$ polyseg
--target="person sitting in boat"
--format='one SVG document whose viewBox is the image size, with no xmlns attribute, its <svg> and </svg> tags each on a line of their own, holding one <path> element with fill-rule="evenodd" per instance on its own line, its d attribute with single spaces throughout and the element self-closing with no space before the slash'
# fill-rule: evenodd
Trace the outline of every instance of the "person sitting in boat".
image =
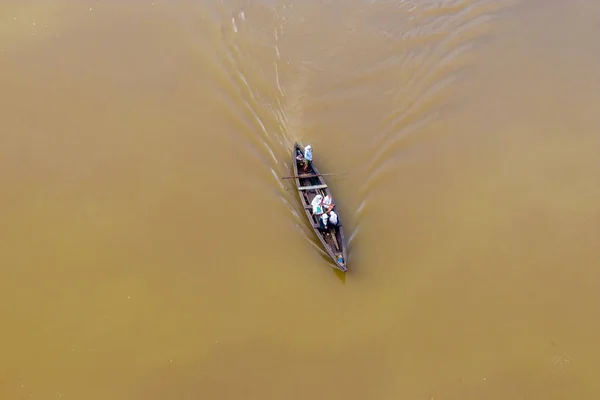
<svg viewBox="0 0 600 400">
<path fill-rule="evenodd" d="M 304 173 L 308 172 L 308 162 L 304 157 L 302 154 L 298 154 L 296 158 L 298 166 L 300 171 Z"/>
<path fill-rule="evenodd" d="M 299 167 L 299 169 L 303 171 L 304 172 L 306 171 L 307 167 L 304 157 L 301 151 L 299 150 L 297 150 L 296 159 L 296 161 Z"/>
<path fill-rule="evenodd" d="M 309 143 L 304 149 L 304 158 L 308 160 L 308 161 L 312 161 L 312 155 L 313 149 L 312 151 L 312 147 Z"/>
<path fill-rule="evenodd" d="M 317 194 L 313 199 L 311 202 L 312 210 L 313 215 L 320 215 L 324 213 L 323 206 L 322 207 L 323 196 L 319 194 Z"/>
<path fill-rule="evenodd" d="M 307 145 L 304 149 L 304 155 L 303 153 L 304 160 L 303 171 L 307 171 L 311 164 L 313 157 L 313 151 L 311 145 Z"/>
<path fill-rule="evenodd" d="M 330 227 L 329 223 L 328 225 L 329 217 L 327 213 L 323 213 L 319 218 L 319 226 L 321 231 L 324 232 L 328 232 Z"/>
<path fill-rule="evenodd" d="M 333 211 L 330 211 L 328 214 L 328 220 L 330 225 L 333 226 L 338 226 L 339 222 L 337 214 Z"/>
<path fill-rule="evenodd" d="M 326 213 L 332 212 L 335 206 L 335 205 L 333 202 L 332 196 L 330 195 L 328 195 L 323 198 L 322 204 L 324 208 Z"/>
</svg>

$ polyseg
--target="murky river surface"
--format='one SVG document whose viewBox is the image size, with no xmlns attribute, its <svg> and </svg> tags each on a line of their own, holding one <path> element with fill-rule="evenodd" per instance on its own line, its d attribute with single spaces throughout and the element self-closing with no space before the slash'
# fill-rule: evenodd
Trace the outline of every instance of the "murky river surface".
<svg viewBox="0 0 600 400">
<path fill-rule="evenodd" d="M 246 1 L 4 1 L 0 6 L 0 399 L 373 399 L 600 399 L 600 152 L 600 3 L 593 1 L 418 0 Z M 290 182 L 279 178 L 290 173 L 290 148 L 295 140 L 314 146 L 316 165 L 324 172 L 348 172 L 328 179 L 350 242 L 349 273 L 341 278 L 319 251 Z"/>
</svg>

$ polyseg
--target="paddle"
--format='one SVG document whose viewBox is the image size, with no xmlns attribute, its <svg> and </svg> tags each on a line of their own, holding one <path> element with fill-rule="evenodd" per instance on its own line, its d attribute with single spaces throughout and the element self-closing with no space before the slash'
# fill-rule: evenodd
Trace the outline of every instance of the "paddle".
<svg viewBox="0 0 600 400">
<path fill-rule="evenodd" d="M 338 173 L 333 173 L 313 174 L 309 174 L 293 176 L 285 176 L 280 179 L 306 178 L 308 178 L 320 176 L 327 176 L 344 174 L 347 172 L 340 172 Z"/>
</svg>

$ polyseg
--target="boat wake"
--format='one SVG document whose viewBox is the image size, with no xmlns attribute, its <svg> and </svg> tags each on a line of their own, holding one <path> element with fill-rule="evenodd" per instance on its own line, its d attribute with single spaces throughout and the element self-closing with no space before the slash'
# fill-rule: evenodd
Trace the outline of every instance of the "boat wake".
<svg viewBox="0 0 600 400">
<path fill-rule="evenodd" d="M 339 153 L 324 151 L 328 161 L 343 168 L 359 158 L 361 170 L 347 181 L 355 200 L 345 199 L 347 217 L 345 225 L 353 229 L 348 241 L 353 241 L 360 230 L 360 226 L 385 179 L 398 171 L 410 146 L 415 146 L 431 126 L 442 117 L 453 100 L 451 88 L 460 80 L 471 65 L 476 50 L 490 35 L 493 20 L 509 9 L 516 0 L 438 0 L 374 1 L 370 2 L 338 0 L 318 3 L 291 1 L 259 1 L 240 5 L 233 1 L 214 2 L 210 5 L 194 5 L 202 23 L 209 19 L 218 24 L 192 24 L 183 16 L 185 26 L 206 38 L 214 51 L 214 57 L 206 60 L 215 79 L 215 91 L 224 114 L 229 115 L 233 129 L 228 136 L 233 149 L 254 166 L 253 175 L 272 187 L 304 236 L 314 245 L 318 243 L 310 229 L 294 191 L 279 178 L 290 173 L 290 150 L 295 140 L 319 144 L 352 142 L 353 146 L 344 147 Z M 349 113 L 355 113 L 357 118 L 347 118 Z M 321 170 L 331 167 L 320 164 Z"/>
<path fill-rule="evenodd" d="M 445 109 L 452 101 L 449 88 L 461 79 L 470 66 L 476 49 L 489 38 L 493 20 L 501 16 L 514 2 L 507 0 L 458 0 L 454 1 L 407 1 L 402 3 L 401 11 L 405 14 L 400 25 L 397 18 L 390 19 L 379 28 L 380 37 L 393 41 L 389 44 L 390 55 L 378 63 L 376 69 L 379 73 L 391 76 L 386 98 L 392 108 L 383 114 L 366 161 L 365 176 L 362 193 L 374 190 L 382 177 L 392 172 L 399 162 L 398 153 L 406 146 L 410 146 L 406 139 L 412 136 L 418 136 L 443 115 Z M 391 70 L 402 71 L 395 74 Z"/>
</svg>

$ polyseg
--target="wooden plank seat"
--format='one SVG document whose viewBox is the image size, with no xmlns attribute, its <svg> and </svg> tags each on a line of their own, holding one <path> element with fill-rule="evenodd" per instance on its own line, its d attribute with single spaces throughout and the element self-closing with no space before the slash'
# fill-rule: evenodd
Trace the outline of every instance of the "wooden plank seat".
<svg viewBox="0 0 600 400">
<path fill-rule="evenodd" d="M 314 190 L 318 189 L 327 188 L 327 184 L 322 184 L 318 185 L 308 186 L 298 187 L 298 190 Z"/>
</svg>

